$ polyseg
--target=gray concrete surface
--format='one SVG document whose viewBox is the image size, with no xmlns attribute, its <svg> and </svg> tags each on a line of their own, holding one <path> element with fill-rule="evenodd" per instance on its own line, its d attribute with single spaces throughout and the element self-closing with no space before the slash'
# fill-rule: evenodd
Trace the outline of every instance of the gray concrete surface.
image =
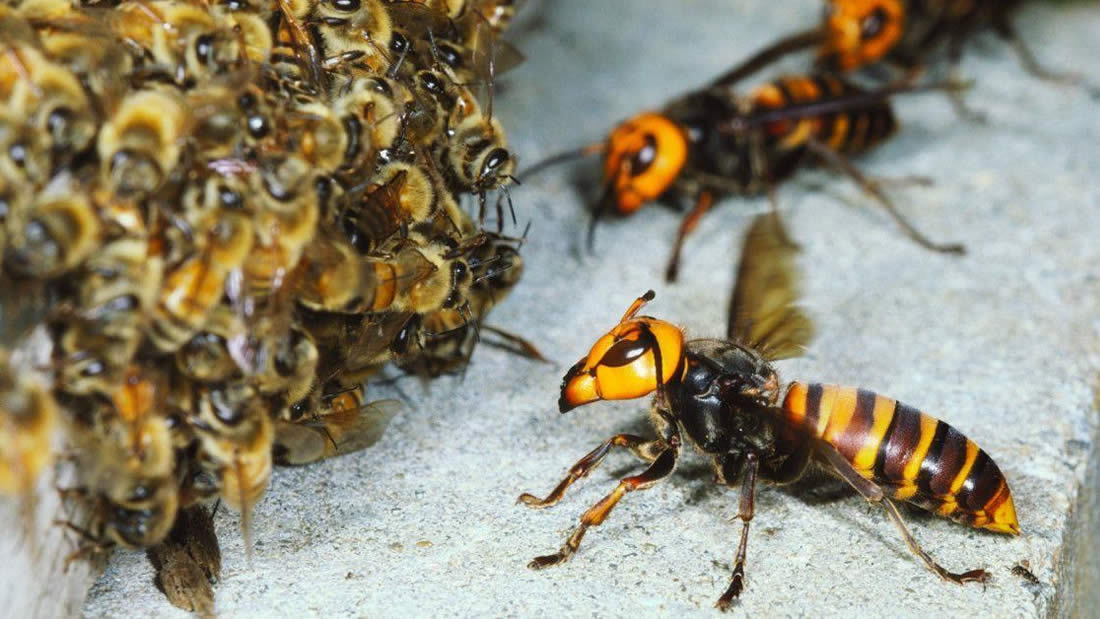
<svg viewBox="0 0 1100 619">
<path fill-rule="evenodd" d="M 821 333 L 807 358 L 780 364 L 785 377 L 866 386 L 933 412 L 977 440 L 1000 463 L 1014 492 L 1023 533 L 1018 539 L 977 532 L 941 519 L 911 517 L 914 532 L 927 549 L 952 569 L 987 567 L 995 578 L 987 587 L 942 584 L 913 559 L 883 514 L 855 497 L 822 503 L 801 492 L 766 489 L 759 493 L 740 615 L 1042 616 L 1096 608 L 1073 603 L 1073 592 L 1092 593 L 1098 584 L 1078 582 L 1082 511 L 1094 508 L 1083 485 L 1089 463 L 1096 468 L 1096 390 L 1100 366 L 1100 179 L 1100 104 L 1074 89 L 1048 85 L 1025 75 L 1008 47 L 991 38 L 970 49 L 963 68 L 979 80 L 968 101 L 988 114 L 987 126 L 963 123 L 940 96 L 912 97 L 897 104 L 905 131 L 862 163 L 867 172 L 883 176 L 927 175 L 936 186 L 898 190 L 893 194 L 913 220 L 935 238 L 967 242 L 971 252 L 964 260 L 932 255 L 907 241 L 884 214 L 845 180 L 817 172 L 779 191 L 792 233 L 803 246 L 808 303 Z M 627 455 L 614 455 L 553 510 L 535 511 L 514 504 L 521 491 L 547 492 L 577 458 L 615 431 L 643 430 L 644 401 L 595 405 L 561 417 L 555 407 L 560 376 L 617 319 L 629 301 L 650 286 L 659 292 L 651 313 L 679 322 L 697 336 L 721 333 L 735 251 L 750 214 L 767 208 L 764 200 L 728 200 L 715 211 L 688 245 L 681 284 L 666 286 L 660 276 L 679 218 L 660 206 L 600 228 L 595 256 L 579 252 L 591 192 L 580 192 L 573 178 L 596 163 L 561 167 L 514 192 L 520 217 L 532 219 L 526 279 L 492 321 L 534 339 L 558 365 L 532 364 L 488 347 L 480 348 L 464 382 L 445 378 L 424 390 L 414 379 L 399 383 L 412 402 L 372 450 L 298 470 L 280 470 L 255 515 L 256 557 L 247 564 L 234 515 L 222 512 L 218 524 L 225 562 L 216 605 L 222 616 L 717 616 L 711 605 L 725 587 L 737 535 L 736 492 L 714 486 L 702 463 L 689 457 L 671 481 L 626 498 L 605 525 L 591 531 L 578 555 L 566 566 L 535 573 L 524 566 L 531 557 L 557 549 L 581 512 L 636 466 Z M 600 137 L 618 120 L 706 80 L 778 34 L 817 17 L 818 0 L 697 0 L 670 2 L 557 0 L 529 3 L 526 25 L 515 34 L 529 61 L 503 80 L 497 108 L 526 162 Z M 1079 69 L 1100 84 L 1100 66 L 1094 62 L 1100 14 L 1097 4 L 1033 4 L 1016 22 L 1045 63 Z M 86 600 L 88 617 L 178 615 L 154 588 L 144 554 L 119 552 Z M 1009 572 L 1024 559 L 1042 583 L 1032 587 Z"/>
</svg>

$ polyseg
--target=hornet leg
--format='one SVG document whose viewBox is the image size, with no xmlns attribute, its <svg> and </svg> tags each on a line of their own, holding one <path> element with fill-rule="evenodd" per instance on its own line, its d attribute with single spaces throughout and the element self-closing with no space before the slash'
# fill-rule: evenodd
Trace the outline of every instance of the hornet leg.
<svg viewBox="0 0 1100 619">
<path fill-rule="evenodd" d="M 671 282 L 676 281 L 678 275 L 680 255 L 685 238 L 696 228 L 699 222 L 713 204 L 713 195 L 707 191 L 703 191 L 699 195 L 694 206 L 684 217 L 680 225 L 672 253 L 666 271 L 666 281 Z"/>
<path fill-rule="evenodd" d="M 677 447 L 669 447 L 660 453 L 650 466 L 639 475 L 622 479 L 616 489 L 595 504 L 582 515 L 580 524 L 573 532 L 559 551 L 555 554 L 536 557 L 527 566 L 532 569 L 540 569 L 561 563 L 569 559 L 577 550 L 588 528 L 602 524 L 614 507 L 627 492 L 648 488 L 670 475 L 676 464 L 678 453 Z"/>
<path fill-rule="evenodd" d="M 746 456 L 745 461 L 746 468 L 742 484 L 739 509 L 737 517 L 741 520 L 743 524 L 732 576 L 729 586 L 716 603 L 715 607 L 723 611 L 727 611 L 734 599 L 738 598 L 744 586 L 744 566 L 746 557 L 749 526 L 754 514 L 754 496 L 759 460 L 756 455 L 751 453 Z"/>
<path fill-rule="evenodd" d="M 845 173 L 865 191 L 873 196 L 894 220 L 899 224 L 909 237 L 922 246 L 931 250 L 944 253 L 965 254 L 965 246 L 956 243 L 948 244 L 942 244 L 931 241 L 907 220 L 896 208 L 879 186 L 868 178 L 853 164 L 845 157 L 827 146 L 815 140 L 811 140 L 808 144 L 812 150 L 828 163 Z"/>
<path fill-rule="evenodd" d="M 601 463 L 613 447 L 624 447 L 630 450 L 641 459 L 652 462 L 656 457 L 658 450 L 665 447 L 664 441 L 649 441 L 639 436 L 627 434 L 618 434 L 609 439 L 583 457 L 571 467 L 568 474 L 546 498 L 540 499 L 530 494 L 526 493 L 520 496 L 518 501 L 530 506 L 538 508 L 543 508 L 552 506 L 561 500 L 565 492 L 575 481 L 586 476 Z"/>
<path fill-rule="evenodd" d="M 939 565 L 919 544 L 908 530 L 896 505 L 892 500 L 884 495 L 882 488 L 863 477 L 838 453 L 830 447 L 826 447 L 822 450 L 826 459 L 839 476 L 850 484 L 868 501 L 881 504 L 894 524 L 898 528 L 911 552 L 918 556 L 930 570 L 944 580 L 960 584 L 971 581 L 986 582 L 989 578 L 989 573 L 982 568 L 959 573 L 953 573 Z"/>
</svg>

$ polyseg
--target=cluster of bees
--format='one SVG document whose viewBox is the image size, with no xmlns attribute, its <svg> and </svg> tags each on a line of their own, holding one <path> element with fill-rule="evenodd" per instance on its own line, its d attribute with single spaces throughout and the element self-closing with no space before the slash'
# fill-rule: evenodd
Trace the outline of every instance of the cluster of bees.
<svg viewBox="0 0 1100 619">
<path fill-rule="evenodd" d="M 0 5 L 0 237 L 3 343 L 0 353 L 0 492 L 27 497 L 50 462 L 60 432 L 79 481 L 65 493 L 87 504 L 90 521 L 77 525 L 84 553 L 114 546 L 151 547 L 165 539 L 182 509 L 216 500 L 240 512 L 247 540 L 248 511 L 264 494 L 275 464 L 302 464 L 369 445 L 397 404 L 389 400 L 368 402 L 364 382 L 389 362 L 429 377 L 457 370 L 469 360 L 481 322 L 522 276 L 521 238 L 504 236 L 500 198 L 495 231 L 484 226 L 487 196 L 509 184 L 515 163 L 491 106 L 492 76 L 510 60 L 497 38 L 512 18 L 510 1 L 271 0 L 87 0 L 8 0 Z M 475 218 L 461 202 L 481 206 Z"/>
</svg>

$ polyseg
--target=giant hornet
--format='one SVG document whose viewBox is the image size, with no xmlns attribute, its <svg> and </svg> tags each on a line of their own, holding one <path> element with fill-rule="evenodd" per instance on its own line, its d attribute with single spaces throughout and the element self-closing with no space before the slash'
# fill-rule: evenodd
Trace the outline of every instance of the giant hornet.
<svg viewBox="0 0 1100 619">
<path fill-rule="evenodd" d="M 946 46 L 952 65 L 959 62 L 965 41 L 982 29 L 991 28 L 1003 39 L 1010 42 L 1028 72 L 1044 80 L 1079 83 L 1079 76 L 1053 72 L 1043 67 L 1017 33 L 1011 21 L 1011 14 L 1021 4 L 1019 0 L 825 0 L 824 17 L 820 25 L 785 37 L 768 46 L 715 81 L 715 85 L 727 85 L 738 81 L 790 53 L 816 46 L 818 68 L 836 72 L 849 72 L 881 63 L 903 70 L 911 79 L 921 72 L 928 57 L 941 46 Z"/>
<path fill-rule="evenodd" d="M 695 203 L 683 218 L 666 271 L 668 281 L 676 280 L 683 241 L 720 197 L 731 194 L 754 195 L 766 192 L 773 196 L 774 187 L 812 160 L 826 163 L 845 173 L 876 199 L 915 242 L 936 252 L 965 253 L 963 245 L 934 243 L 908 222 L 874 180 L 865 177 L 846 157 L 868 151 L 892 135 L 898 126 L 888 96 L 916 87 L 892 85 L 871 92 L 833 75 L 788 76 L 760 86 L 745 99 L 724 88 L 706 88 L 683 95 L 658 111 L 642 113 L 618 125 L 604 142 L 549 158 L 529 169 L 526 174 L 567 159 L 600 153 L 604 155 L 602 192 L 588 228 L 588 242 L 591 247 L 596 222 L 610 209 L 628 216 L 653 200 L 687 197 Z M 929 87 L 951 89 L 959 85 L 947 82 Z"/>
<path fill-rule="evenodd" d="M 623 478 L 614 490 L 584 513 L 578 526 L 557 553 L 534 558 L 528 567 L 539 569 L 562 563 L 574 554 L 588 529 L 604 522 L 613 508 L 629 492 L 648 488 L 672 474 L 684 442 L 689 443 L 712 459 L 717 482 L 730 486 L 741 480 L 739 516 L 742 530 L 731 582 L 715 605 L 725 611 L 743 589 L 746 550 L 757 478 L 779 484 L 793 483 L 815 466 L 843 480 L 869 501 L 882 506 L 911 549 L 935 574 L 951 582 L 985 581 L 989 575 L 983 568 L 954 573 L 939 565 L 909 533 L 895 502 L 904 501 L 970 526 L 1017 536 L 1019 528 L 1010 490 L 998 466 L 986 452 L 952 426 L 910 406 L 864 389 L 791 382 L 784 393 L 772 361 L 798 356 L 814 331 L 809 318 L 798 308 L 793 253 L 775 214 L 758 216 L 747 235 L 731 304 L 727 339 L 686 339 L 680 327 L 637 312 L 655 296 L 651 290 L 634 302 L 617 325 L 598 340 L 587 355 L 566 372 L 558 405 L 562 413 L 595 401 L 638 398 L 656 392 L 650 416 L 658 437 L 653 440 L 630 434 L 616 434 L 578 461 L 553 491 L 543 499 L 524 493 L 519 501 L 534 507 L 550 507 L 560 500 L 569 486 L 595 469 L 613 447 L 624 447 L 651 464 L 643 473 Z"/>
</svg>

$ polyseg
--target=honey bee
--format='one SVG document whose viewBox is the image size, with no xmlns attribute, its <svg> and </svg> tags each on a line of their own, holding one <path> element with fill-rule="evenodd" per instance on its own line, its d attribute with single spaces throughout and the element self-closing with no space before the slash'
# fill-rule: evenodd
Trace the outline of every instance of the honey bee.
<svg viewBox="0 0 1100 619">
<path fill-rule="evenodd" d="M 515 170 L 515 160 L 506 146 L 504 134 L 498 119 L 476 112 L 454 127 L 452 136 L 448 141 L 445 160 L 448 164 L 445 168 L 449 180 L 461 191 L 477 194 L 479 201 L 479 220 L 484 222 L 487 192 L 504 187 L 515 179 L 512 175 Z M 498 227 L 503 225 L 503 219 L 498 212 Z"/>
<path fill-rule="evenodd" d="M 384 78 L 369 76 L 355 76 L 335 89 L 332 105 L 333 112 L 339 118 L 347 137 L 342 168 L 345 172 L 357 171 L 379 152 L 393 147 L 401 130 L 401 121 L 394 89 L 397 85 Z"/>
<path fill-rule="evenodd" d="M 253 224 L 246 214 L 228 208 L 205 212 L 193 228 L 199 233 L 196 241 L 198 246 L 179 263 L 165 269 L 163 280 L 147 331 L 149 342 L 162 352 L 174 352 L 195 335 L 205 324 L 213 308 L 222 298 L 229 275 L 241 266 L 249 256 L 253 246 Z"/>
<path fill-rule="evenodd" d="M 799 355 L 812 336 L 812 322 L 799 308 L 793 250 L 774 213 L 756 218 L 746 238 L 731 305 L 727 339 L 686 340 L 679 326 L 637 313 L 655 294 L 651 291 L 634 301 L 621 320 L 564 376 L 559 404 L 562 413 L 595 401 L 633 399 L 656 392 L 651 418 L 658 437 L 652 440 L 624 433 L 611 438 L 574 464 L 566 478 L 544 499 L 524 493 L 519 501 L 537 508 L 556 504 L 569 486 L 595 468 L 613 447 L 624 447 L 651 464 L 644 472 L 622 479 L 615 490 L 587 511 L 559 553 L 535 558 L 528 566 L 537 570 L 567 561 L 576 551 L 587 530 L 604 522 L 615 505 L 629 492 L 648 488 L 671 475 L 685 441 L 712 459 L 717 481 L 728 486 L 741 482 L 739 518 L 743 526 L 730 584 L 715 605 L 725 611 L 742 592 L 747 542 L 757 478 L 780 484 L 796 481 L 814 465 L 848 483 L 869 501 L 882 506 L 913 552 L 931 571 L 950 582 L 986 581 L 988 572 L 978 569 L 955 574 L 938 565 L 908 532 L 895 501 L 905 501 L 970 526 L 1013 535 L 1020 532 L 1008 484 L 991 457 L 952 426 L 905 404 L 863 389 L 791 382 L 784 395 L 772 361 Z"/>
<path fill-rule="evenodd" d="M 51 176 L 62 166 L 89 148 L 95 135 L 98 119 L 79 80 L 64 66 L 48 59 L 40 49 L 29 44 L 3 44 L 6 51 L 0 58 L 0 96 L 4 101 L 4 112 L 13 119 L 17 119 L 27 134 L 38 136 L 35 140 L 22 139 L 8 146 L 7 155 L 32 182 L 40 182 Z"/>
<path fill-rule="evenodd" d="M 231 353 L 237 350 L 237 363 L 242 366 L 249 381 L 259 393 L 285 405 L 300 401 L 311 392 L 318 365 L 319 351 L 311 335 L 288 316 L 265 315 L 249 328 L 246 342 L 230 341 Z M 247 352 L 241 352 L 246 346 Z"/>
<path fill-rule="evenodd" d="M 54 323 L 58 333 L 59 381 L 66 393 L 82 395 L 98 393 L 109 396 L 132 361 L 142 339 L 162 276 L 162 260 L 150 251 L 149 240 L 142 215 L 136 205 L 102 200 L 100 204 L 101 218 L 111 235 L 71 279 L 73 308 L 60 312 Z"/>
<path fill-rule="evenodd" d="M 436 188 L 427 173 L 419 166 L 399 161 L 386 164 L 379 168 L 370 182 L 351 188 L 346 195 L 338 224 L 354 247 L 364 254 L 369 254 L 399 231 L 419 222 L 428 221 L 437 204 Z"/>
<path fill-rule="evenodd" d="M 304 270 L 297 299 L 302 306 L 314 311 L 354 314 L 388 311 L 425 311 L 441 307 L 457 286 L 468 278 L 468 267 L 462 262 L 455 262 L 448 256 L 452 249 L 438 242 L 424 246 L 409 245 L 400 249 L 390 258 L 362 257 L 348 242 L 337 239 L 311 243 L 306 252 Z"/>
<path fill-rule="evenodd" d="M 206 469 L 215 472 L 219 480 L 222 500 L 230 507 L 241 513 L 241 526 L 247 548 L 251 551 L 250 515 L 252 506 L 264 495 L 271 475 L 274 430 L 268 407 L 249 384 L 238 380 L 220 385 L 192 385 L 189 406 L 191 417 L 188 421 L 199 438 L 200 450 L 198 458 Z"/>
<path fill-rule="evenodd" d="M 484 321 L 491 309 L 509 294 L 523 274 L 523 262 L 518 250 L 522 240 L 487 233 L 483 236 L 484 242 L 473 250 L 467 260 L 471 273 L 471 284 L 465 293 L 463 304 L 426 313 L 415 332 L 420 351 L 402 363 L 402 367 L 430 376 L 436 376 L 468 364 L 482 330 L 488 330 L 505 339 L 510 346 L 509 350 L 533 359 L 546 361 L 536 347 L 520 337 L 488 325 Z"/>
<path fill-rule="evenodd" d="M 864 176 L 846 157 L 866 152 L 892 135 L 898 126 L 888 96 L 905 89 L 888 88 L 870 92 L 833 75 L 787 76 L 759 86 L 748 98 L 738 98 L 730 90 L 711 88 L 695 91 L 676 99 L 659 111 L 642 113 L 616 127 L 603 144 L 595 144 L 563 157 L 604 153 L 602 194 L 589 225 L 588 242 L 591 247 L 596 222 L 609 209 L 628 216 L 653 200 L 687 197 L 695 201 L 681 223 L 665 275 L 670 282 L 677 278 L 682 243 L 721 196 L 730 194 L 751 195 L 769 192 L 809 162 L 820 161 L 848 175 L 879 203 L 916 243 L 933 251 L 958 254 L 966 252 L 961 244 L 942 244 L 930 240 L 904 218 L 878 184 Z M 935 87 L 956 88 L 954 82 Z M 552 156 L 547 164 L 562 160 Z"/>
<path fill-rule="evenodd" d="M 93 525 L 85 534 L 96 550 L 116 544 L 129 548 L 143 548 L 157 544 L 167 535 L 175 519 L 179 504 L 178 486 L 175 474 L 175 453 L 167 419 L 155 408 L 159 405 L 162 386 L 157 373 L 133 367 L 110 400 L 99 400 L 95 397 L 82 399 L 91 407 L 91 416 L 77 418 L 81 428 L 70 433 L 82 461 L 80 467 L 84 486 L 81 491 L 92 501 Z"/>
<path fill-rule="evenodd" d="M 171 0 L 126 0 L 114 9 L 110 15 L 116 36 L 148 57 L 148 62 L 136 68 L 135 77 L 141 79 L 158 79 L 187 88 L 202 80 L 229 70 L 236 65 L 241 56 L 239 40 L 230 29 L 231 23 L 219 24 L 210 10 L 203 5 Z"/>
<path fill-rule="evenodd" d="M 97 142 L 97 150 L 100 160 L 102 185 L 120 198 L 137 200 L 154 192 L 166 179 L 178 163 L 190 118 L 182 100 L 167 90 L 136 90 L 127 95 L 108 121 L 101 127 Z"/>
<path fill-rule="evenodd" d="M 241 369 L 229 349 L 229 342 L 246 336 L 247 331 L 243 319 L 235 309 L 226 304 L 219 304 L 212 309 L 201 331 L 197 333 L 179 349 L 175 356 L 176 366 L 181 374 L 192 380 L 204 383 L 221 383 L 240 374 Z"/>
<path fill-rule="evenodd" d="M 92 96 L 90 101 L 96 113 L 102 116 L 104 109 L 115 109 L 133 69 L 134 60 L 108 25 L 109 20 L 98 19 L 96 14 L 81 9 L 68 0 L 42 0 L 22 3 L 18 13 L 32 27 L 42 49 L 51 60 L 63 66 L 74 75 Z"/>
<path fill-rule="evenodd" d="M 58 406 L 46 383 L 34 374 L 12 366 L 8 351 L 0 349 L 0 493 L 8 495 L 27 496 L 32 492 L 41 473 L 52 461 L 52 442 L 59 420 Z"/>
<path fill-rule="evenodd" d="M 79 183 L 70 174 L 62 173 L 53 178 L 23 209 L 14 209 L 6 213 L 7 243 L 3 260 L 5 269 L 13 275 L 38 279 L 50 279 L 66 273 L 77 267 L 95 251 L 100 240 L 101 224 L 96 207 Z"/>
<path fill-rule="evenodd" d="M 306 246 L 314 237 L 320 217 L 320 210 L 316 185 L 317 174 L 308 162 L 299 157 L 291 155 L 270 158 L 261 162 L 258 171 L 250 176 L 250 186 L 257 202 L 253 221 L 256 242 L 242 269 L 251 296 L 263 299 L 279 289 L 298 263 Z"/>
<path fill-rule="evenodd" d="M 370 73 L 378 75 L 385 73 L 390 63 L 385 51 L 390 47 L 393 25 L 387 6 L 380 0 L 319 0 L 315 3 L 308 23 L 316 29 L 327 64 L 331 66 L 352 65 L 366 69 Z"/>
<path fill-rule="evenodd" d="M 320 396 L 320 408 L 309 416 L 303 410 L 298 421 L 277 421 L 274 445 L 274 459 L 277 464 L 288 466 L 304 465 L 337 455 L 341 455 L 358 451 L 376 443 L 381 437 L 389 420 L 400 410 L 400 403 L 395 400 L 381 400 L 365 403 L 365 389 L 361 386 Z"/>
</svg>

